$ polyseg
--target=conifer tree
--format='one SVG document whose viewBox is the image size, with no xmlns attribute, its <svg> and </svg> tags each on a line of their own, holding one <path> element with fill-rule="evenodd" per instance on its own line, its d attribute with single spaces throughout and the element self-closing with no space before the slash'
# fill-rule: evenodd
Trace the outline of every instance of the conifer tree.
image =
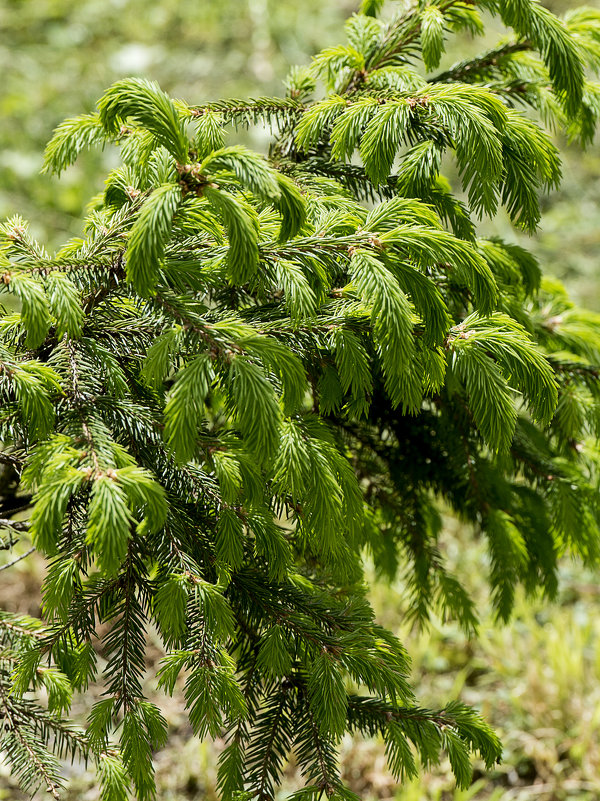
<svg viewBox="0 0 600 801">
<path fill-rule="evenodd" d="M 46 150 L 46 169 L 59 174 L 88 146 L 117 144 L 122 160 L 91 204 L 83 235 L 50 256 L 17 216 L 1 226 L 1 290 L 18 301 L 0 320 L 2 530 L 6 548 L 23 539 L 47 558 L 42 620 L 0 613 L 0 748 L 25 789 L 61 797 L 60 759 L 77 754 L 97 765 L 103 801 L 154 799 L 153 754 L 169 737 L 161 710 L 144 696 L 146 634 L 156 630 L 166 652 L 156 679 L 165 693 L 183 693 L 195 735 L 226 738 L 217 774 L 222 799 L 273 799 L 287 756 L 293 751 L 306 781 L 294 800 L 357 798 L 341 781 L 336 749 L 344 732 L 383 736 L 390 771 L 401 781 L 448 756 L 459 787 L 469 786 L 473 753 L 489 768 L 501 757 L 500 741 L 476 711 L 458 702 L 421 709 L 408 679 L 409 658 L 401 643 L 375 621 L 366 593 L 362 560 L 369 554 L 381 575 L 403 575 L 408 588 L 407 614 L 424 623 L 433 612 L 456 618 L 468 633 L 477 630 L 476 606 L 439 548 L 440 508 L 449 509 L 489 543 L 489 587 L 498 619 L 509 618 L 517 585 L 552 598 L 557 590 L 557 561 L 568 552 L 595 565 L 600 555 L 597 436 L 600 430 L 600 341 L 597 316 L 577 308 L 527 251 L 507 241 L 477 238 L 476 221 L 505 209 L 516 227 L 533 232 L 540 221 L 539 195 L 560 183 L 561 160 L 546 128 L 561 130 L 584 144 L 591 142 L 600 112 L 600 14 L 584 8 L 560 20 L 533 0 L 423 0 L 407 5 L 365 0 L 346 25 L 346 43 L 320 52 L 308 68 L 291 71 L 285 96 L 188 105 L 142 79 L 121 80 L 104 92 L 95 113 L 64 121 Z M 447 37 L 457 32 L 484 33 L 482 14 L 499 16 L 510 34 L 494 48 L 439 72 Z M 235 130 L 245 126 L 268 126 L 274 132 L 268 158 L 235 144 Z M 104 689 L 83 726 L 66 720 L 73 696 L 94 681 Z"/>
</svg>

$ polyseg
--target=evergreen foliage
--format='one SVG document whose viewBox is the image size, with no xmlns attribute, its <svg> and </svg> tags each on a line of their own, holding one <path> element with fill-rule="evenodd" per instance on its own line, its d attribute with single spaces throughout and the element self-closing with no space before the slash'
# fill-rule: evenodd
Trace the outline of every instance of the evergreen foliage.
<svg viewBox="0 0 600 801">
<path fill-rule="evenodd" d="M 59 759 L 75 754 L 97 763 L 103 801 L 155 797 L 152 754 L 168 737 L 164 716 L 144 695 L 146 631 L 155 626 L 166 652 L 156 680 L 167 693 L 183 692 L 196 736 L 227 738 L 218 773 L 223 799 L 273 799 L 287 755 L 293 750 L 307 782 L 294 799 L 354 799 L 341 780 L 335 750 L 345 731 L 383 736 L 390 768 L 399 781 L 447 756 L 461 788 L 470 784 L 472 753 L 489 768 L 501 757 L 500 741 L 476 712 L 455 701 L 436 711 L 418 707 L 409 679 L 409 656 L 395 637 L 376 623 L 366 597 L 362 563 L 368 554 L 382 575 L 405 575 L 408 614 L 423 624 L 434 611 L 457 618 L 469 632 L 478 626 L 475 606 L 438 547 L 441 508 L 454 512 L 489 542 L 491 591 L 498 618 L 510 616 L 516 585 L 554 597 L 559 557 L 568 552 L 595 564 L 600 556 L 597 437 L 600 430 L 600 342 L 597 317 L 575 308 L 560 285 L 544 276 L 532 256 L 512 243 L 476 238 L 476 219 L 505 208 L 516 226 L 532 232 L 540 219 L 539 192 L 558 186 L 561 160 L 540 120 L 590 142 L 600 113 L 600 88 L 591 81 L 600 65 L 600 16 L 587 9 L 560 20 L 533 0 L 419 3 L 380 18 L 383 3 L 367 0 L 347 24 L 347 44 L 325 50 L 288 78 L 288 96 L 188 106 L 141 79 L 120 80 L 98 101 L 98 112 L 60 125 L 46 151 L 46 169 L 60 172 L 91 144 L 117 143 L 123 158 L 91 205 L 84 234 L 50 257 L 17 217 L 1 226 L 2 292 L 18 298 L 20 312 L 4 314 L 0 325 L 1 463 L 10 485 L 2 520 L 9 546 L 23 536 L 47 557 L 43 621 L 0 614 L 0 747 L 25 788 L 60 797 Z M 436 75 L 448 35 L 455 31 L 483 32 L 481 12 L 498 15 L 515 34 L 493 49 Z M 269 124 L 275 132 L 268 159 L 226 142 L 226 126 Z M 82 730 L 64 720 L 73 696 L 98 678 L 105 690 Z M 453 155 L 459 184 L 456 193 L 439 169 Z M 27 522 L 10 520 L 17 507 L 31 509 Z"/>
</svg>

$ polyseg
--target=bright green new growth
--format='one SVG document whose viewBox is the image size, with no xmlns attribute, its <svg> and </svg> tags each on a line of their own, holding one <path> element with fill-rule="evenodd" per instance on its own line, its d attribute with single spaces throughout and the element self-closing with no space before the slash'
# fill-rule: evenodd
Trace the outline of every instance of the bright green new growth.
<svg viewBox="0 0 600 801">
<path fill-rule="evenodd" d="M 164 717 L 144 696 L 146 634 L 154 626 L 165 648 L 157 682 L 167 693 L 182 693 L 198 737 L 225 737 L 218 782 L 224 799 L 273 799 L 292 750 L 306 780 L 294 799 L 355 799 L 342 781 L 335 751 L 344 732 L 383 736 L 390 769 L 400 782 L 447 755 L 460 787 L 469 786 L 473 753 L 489 768 L 501 757 L 501 743 L 477 713 L 456 701 L 436 710 L 420 709 L 408 680 L 410 660 L 399 640 L 376 623 L 364 587 L 363 558 L 368 554 L 383 575 L 403 574 L 407 588 L 405 614 L 422 623 L 435 613 L 457 618 L 469 633 L 478 626 L 474 604 L 438 547 L 442 508 L 456 514 L 489 541 L 491 594 L 499 619 L 510 616 L 516 586 L 555 595 L 558 559 L 569 552 L 596 564 L 600 556 L 597 436 L 600 432 L 600 340 L 595 316 L 574 308 L 559 283 L 543 278 L 534 257 L 513 243 L 476 238 L 475 221 L 504 207 L 516 226 L 532 232 L 540 219 L 539 194 L 560 182 L 560 158 L 539 119 L 589 143 L 600 114 L 600 88 L 589 79 L 600 66 L 600 17 L 590 10 L 574 11 L 562 22 L 533 0 L 417 3 L 379 19 L 384 2 L 367 0 L 347 24 L 347 44 L 326 50 L 288 79 L 288 96 L 187 106 L 142 79 L 120 80 L 98 101 L 98 113 L 65 121 L 47 147 L 46 170 L 61 172 L 89 145 L 117 143 L 123 155 L 85 224 L 85 234 L 50 257 L 17 217 L 3 225 L 1 290 L 18 298 L 20 311 L 0 321 L 1 461 L 16 490 L 3 519 L 19 507 L 32 507 L 27 523 L 2 520 L 8 543 L 27 537 L 48 560 L 42 621 L 0 613 L 0 749 L 27 791 L 41 787 L 60 798 L 60 759 L 77 754 L 96 763 L 104 801 L 155 798 L 152 755 L 168 738 Z M 449 34 L 484 31 L 480 11 L 499 15 L 515 35 L 489 51 L 437 74 Z M 268 159 L 226 141 L 230 126 L 269 125 L 275 132 Z M 104 689 L 83 728 L 64 721 L 73 695 L 94 681 Z M 439 171 L 448 153 L 456 165 L 455 187 Z M 44 688 L 47 702 L 30 694 Z"/>
</svg>

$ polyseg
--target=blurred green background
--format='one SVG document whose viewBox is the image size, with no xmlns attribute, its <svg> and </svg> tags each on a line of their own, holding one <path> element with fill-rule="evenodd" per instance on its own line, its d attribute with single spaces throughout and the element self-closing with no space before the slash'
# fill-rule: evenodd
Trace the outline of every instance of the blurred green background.
<svg viewBox="0 0 600 801">
<path fill-rule="evenodd" d="M 86 202 L 102 188 L 105 172 L 116 163 L 113 151 L 87 153 L 59 179 L 40 174 L 43 149 L 55 126 L 66 117 L 91 111 L 104 89 L 118 78 L 136 75 L 156 80 L 171 94 L 193 103 L 220 98 L 283 93 L 282 81 L 290 64 L 305 63 L 315 51 L 340 40 L 343 21 L 359 4 L 351 0 L 0 0 L 0 218 L 18 213 L 30 221 L 34 234 L 53 248 L 80 231 Z M 489 616 L 483 578 L 487 569 L 484 552 L 470 533 L 448 519 L 442 545 L 457 572 L 468 577 L 485 620 L 478 640 L 469 641 L 450 623 L 437 623 L 426 633 L 408 632 L 403 623 L 403 589 L 400 581 L 392 587 L 376 584 L 372 596 L 383 622 L 403 636 L 414 659 L 414 677 L 422 702 L 434 706 L 456 696 L 479 707 L 499 730 L 506 745 L 505 761 L 493 775 L 478 776 L 470 791 L 456 792 L 445 765 L 405 788 L 394 785 L 386 771 L 381 743 L 349 740 L 343 743 L 344 774 L 361 798 L 401 801 L 529 801 L 596 801 L 600 796 L 600 589 L 598 577 L 573 564 L 564 564 L 562 596 L 554 607 L 520 600 L 513 623 L 496 629 Z M 539 233 L 527 243 L 541 259 L 545 271 L 566 281 L 577 300 L 600 311 L 600 148 L 593 146 L 585 153 L 567 144 L 558 131 L 556 140 L 564 154 L 564 180 L 560 191 L 544 200 L 545 215 Z M 172 743 L 156 756 L 161 801 L 214 800 L 215 747 L 193 740 L 180 702 L 157 698 L 171 724 Z M 38 614 L 42 563 L 32 558 L 1 574 L 0 607 Z M 93 778 L 76 765 L 68 801 L 97 799 Z M 502 216 L 492 223 L 484 221 L 481 230 L 524 241 Z M 453 43 L 446 63 L 483 48 L 486 41 Z M 23 799 L 0 764 L 0 799 Z M 264 132 L 251 132 L 251 144 L 261 150 L 267 145 Z M 298 786 L 291 764 L 282 794 Z M 580 4 L 556 1 L 545 5 L 558 12 Z M 489 42 L 503 32 L 495 22 L 490 27 Z M 84 713 L 93 700 L 80 700 L 79 712 Z M 161 658 L 150 648 L 149 661 Z"/>
</svg>

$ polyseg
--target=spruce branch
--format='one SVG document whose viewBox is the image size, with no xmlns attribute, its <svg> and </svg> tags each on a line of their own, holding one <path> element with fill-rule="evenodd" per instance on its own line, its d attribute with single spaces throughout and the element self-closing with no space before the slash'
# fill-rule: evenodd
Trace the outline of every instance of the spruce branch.
<svg viewBox="0 0 600 801">
<path fill-rule="evenodd" d="M 391 773 L 401 782 L 447 755 L 459 787 L 469 786 L 473 754 L 490 768 L 500 756 L 499 741 L 476 712 L 456 702 L 438 710 L 420 709 L 409 680 L 409 658 L 399 640 L 377 623 L 364 594 L 363 554 L 369 551 L 379 574 L 406 579 L 405 615 L 424 625 L 436 614 L 454 618 L 470 635 L 477 630 L 476 606 L 440 547 L 441 509 L 469 522 L 488 541 L 490 594 L 498 618 L 509 617 L 518 585 L 551 598 L 556 593 L 558 554 L 567 551 L 596 565 L 600 557 L 597 490 L 598 316 L 577 309 L 528 252 L 499 238 L 477 239 L 475 219 L 505 207 L 515 225 L 532 232 L 541 218 L 539 195 L 560 182 L 560 156 L 543 125 L 568 125 L 569 133 L 589 142 L 599 117 L 598 91 L 582 71 L 598 65 L 599 18 L 587 11 L 562 21 L 533 1 L 467 4 L 448 0 L 415 6 L 382 23 L 379 0 L 368 0 L 346 26 L 348 43 L 319 53 L 308 70 L 291 73 L 287 96 L 186 105 L 141 78 L 118 80 L 100 99 L 97 112 L 60 125 L 46 150 L 46 169 L 60 172 L 90 146 L 117 143 L 122 155 L 77 237 L 51 256 L 17 217 L 0 227 L 1 290 L 19 302 L 0 322 L 0 489 L 4 498 L 0 526 L 30 534 L 34 546 L 48 561 L 41 621 L 0 613 L 1 689 L 8 727 L 2 744 L 24 786 L 38 779 L 59 793 L 56 757 L 78 753 L 96 760 L 106 800 L 123 801 L 126 785 L 143 801 L 156 797 L 152 753 L 167 740 L 166 721 L 145 696 L 147 629 L 153 624 L 166 653 L 156 678 L 166 693 L 183 692 L 192 730 L 201 738 L 228 736 L 217 779 L 222 797 L 248 792 L 265 801 L 276 796 L 288 755 L 294 751 L 307 784 L 295 798 L 355 798 L 339 777 L 337 746 L 345 732 L 383 736 Z M 515 34 L 507 41 L 432 78 L 452 33 L 485 30 L 477 7 L 499 14 Z M 57 717 L 98 671 L 95 637 L 101 636 L 103 698 L 94 704 L 84 734 Z M 268 159 L 225 139 L 225 126 L 267 126 L 273 133 Z M 456 160 L 463 200 L 442 173 L 448 150 Z M 28 696 L 47 690 L 47 710 Z M 32 512 L 28 521 L 12 521 L 18 509 Z"/>
<path fill-rule="evenodd" d="M 5 733 L 0 744 L 8 755 L 11 760 L 16 771 L 23 776 L 30 770 L 34 773 L 24 780 L 27 786 L 35 791 L 40 784 L 45 785 L 45 789 L 55 800 L 60 801 L 60 795 L 61 785 L 57 778 L 56 767 L 52 759 L 45 755 L 39 746 L 19 721 L 13 704 L 7 695 L 5 687 L 0 680 L 0 696 L 5 724 Z M 11 734 L 14 739 L 14 745 L 10 741 Z"/>
<path fill-rule="evenodd" d="M 525 41 L 516 41 L 503 44 L 475 58 L 459 62 L 443 72 L 436 75 L 429 80 L 433 83 L 460 81 L 479 80 L 489 71 L 494 71 L 503 60 L 515 53 L 531 51 L 532 43 Z"/>
</svg>

